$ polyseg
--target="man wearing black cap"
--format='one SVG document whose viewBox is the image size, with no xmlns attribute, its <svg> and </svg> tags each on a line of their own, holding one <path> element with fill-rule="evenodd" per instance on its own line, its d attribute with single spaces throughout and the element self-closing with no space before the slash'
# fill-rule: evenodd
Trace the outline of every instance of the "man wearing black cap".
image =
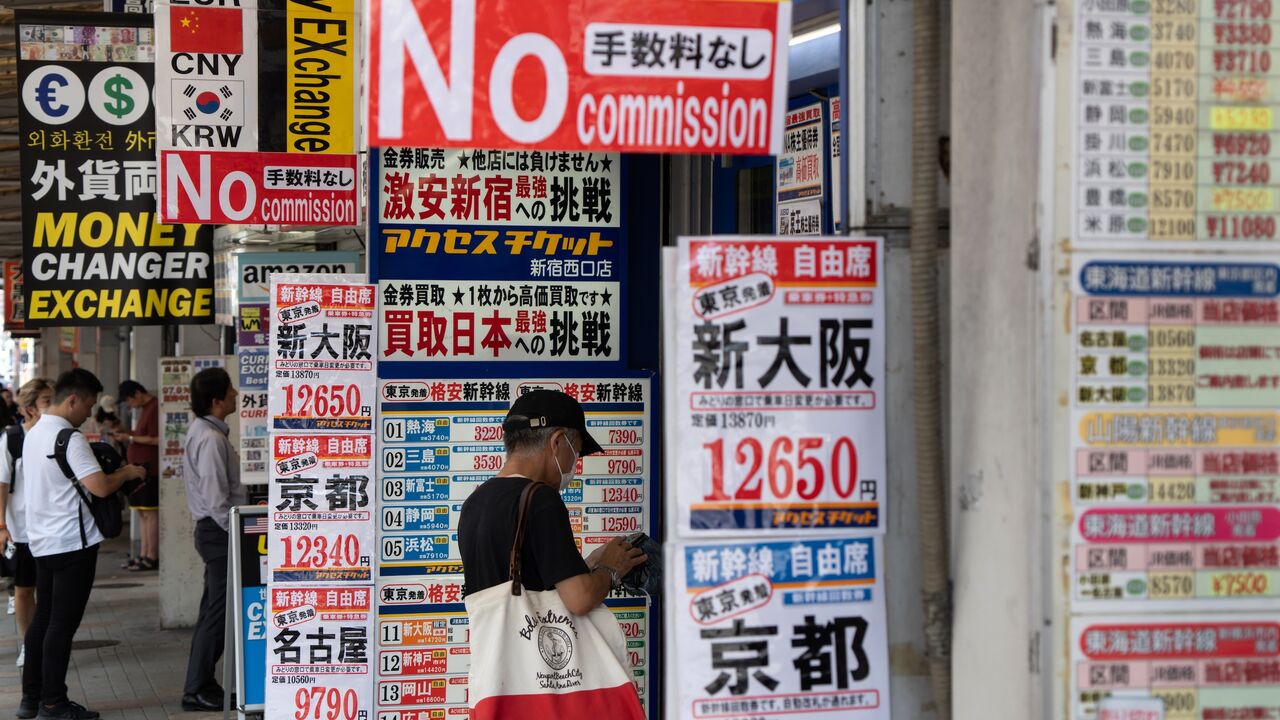
<svg viewBox="0 0 1280 720">
<path fill-rule="evenodd" d="M 575 544 L 568 512 L 558 492 L 573 478 L 578 458 L 602 451 L 600 445 L 586 432 L 584 411 L 576 400 L 560 391 L 536 390 L 517 398 L 504 422 L 505 465 L 498 475 L 481 485 L 462 506 L 458 534 L 465 579 L 465 592 L 470 595 L 510 580 L 510 562 L 521 494 L 531 481 L 539 485 L 533 493 L 522 551 L 522 585 L 530 591 L 556 590 L 569 612 L 584 616 L 597 606 L 631 569 L 646 562 L 646 556 L 619 537 L 594 551 L 584 562 Z"/>
</svg>

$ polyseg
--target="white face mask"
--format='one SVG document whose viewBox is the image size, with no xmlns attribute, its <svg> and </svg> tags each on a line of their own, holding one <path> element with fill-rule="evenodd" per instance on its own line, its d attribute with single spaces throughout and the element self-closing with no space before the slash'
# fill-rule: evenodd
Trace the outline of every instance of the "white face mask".
<svg viewBox="0 0 1280 720">
<path fill-rule="evenodd" d="M 562 490 L 569 485 L 573 478 L 578 457 L 577 452 L 573 450 L 572 445 L 570 445 L 570 449 L 573 454 L 573 458 L 568 465 L 567 469 L 562 467 L 558 458 L 558 454 L 553 453 L 553 458 L 561 475 L 559 487 Z"/>
</svg>

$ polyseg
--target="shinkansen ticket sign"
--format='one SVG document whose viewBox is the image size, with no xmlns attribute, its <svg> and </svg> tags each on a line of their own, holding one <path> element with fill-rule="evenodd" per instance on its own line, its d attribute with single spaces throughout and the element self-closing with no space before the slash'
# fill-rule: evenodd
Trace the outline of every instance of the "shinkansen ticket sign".
<svg viewBox="0 0 1280 720">
<path fill-rule="evenodd" d="M 791 11 L 788 0 L 641 0 L 637 2 L 593 0 L 374 0 L 372 7 L 370 123 L 372 146 L 454 147 L 776 155 L 781 149 Z"/>
<path fill-rule="evenodd" d="M 677 479 L 671 510 L 681 537 L 738 536 L 745 532 L 801 534 L 884 532 L 885 466 L 883 244 L 879 239 L 842 237 L 798 239 L 746 237 L 680 238 L 667 311 L 668 365 L 673 371 L 674 397 L 669 397 L 668 440 L 673 464 L 668 475 Z"/>
</svg>

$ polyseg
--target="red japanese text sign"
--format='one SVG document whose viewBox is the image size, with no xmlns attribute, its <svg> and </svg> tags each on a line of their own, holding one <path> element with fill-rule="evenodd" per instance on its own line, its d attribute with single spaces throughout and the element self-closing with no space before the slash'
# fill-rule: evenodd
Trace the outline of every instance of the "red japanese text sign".
<svg viewBox="0 0 1280 720">
<path fill-rule="evenodd" d="M 160 156 L 163 191 L 160 209 L 162 218 L 185 218 L 168 222 L 341 226 L 358 224 L 359 218 L 357 159 L 355 155 L 331 155 L 286 153 L 163 151 Z"/>
<path fill-rule="evenodd" d="M 594 0 L 374 0 L 372 12 L 370 125 L 372 146 L 388 145 L 741 154 L 778 154 L 781 147 L 791 9 L 788 0 L 643 0 L 636 2 Z"/>
</svg>

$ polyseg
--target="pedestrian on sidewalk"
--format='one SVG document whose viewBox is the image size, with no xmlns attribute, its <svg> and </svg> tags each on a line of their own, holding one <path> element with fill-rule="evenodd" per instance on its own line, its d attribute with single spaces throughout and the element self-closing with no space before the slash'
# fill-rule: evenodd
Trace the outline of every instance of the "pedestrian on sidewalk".
<svg viewBox="0 0 1280 720">
<path fill-rule="evenodd" d="M 72 432 L 65 448 L 65 459 L 74 481 L 61 469 L 55 449 L 60 432 L 83 425 L 103 388 L 96 375 L 79 367 L 61 374 L 54 383 L 52 403 L 27 434 L 23 446 L 23 480 L 31 491 L 25 502 L 26 526 L 30 547 L 37 564 L 37 608 L 25 638 L 26 661 L 23 673 L 23 696 L 16 717 L 44 720 L 95 720 L 100 715 L 67 698 L 66 679 L 73 639 L 82 619 L 92 590 L 100 544 L 104 539 L 76 485 L 98 497 L 108 497 L 127 481 L 144 477 L 145 471 L 137 465 L 125 465 L 109 475 L 104 473 L 83 433 Z"/>
<path fill-rule="evenodd" d="M 132 430 L 117 432 L 114 436 L 118 442 L 128 442 L 127 461 L 142 466 L 146 471 L 146 478 L 136 487 L 126 488 L 126 496 L 131 508 L 137 511 L 140 527 L 141 545 L 139 556 L 130 561 L 127 567 L 130 571 L 150 571 L 158 568 L 159 526 L 158 520 L 159 498 L 159 453 L 160 435 L 158 415 L 158 399 L 136 380 L 126 380 L 119 385 L 119 398 L 132 408 L 139 411 Z"/>
<path fill-rule="evenodd" d="M 25 636 L 35 611 L 37 577 L 36 562 L 31 553 L 26 530 L 25 499 L 30 493 L 23 478 L 22 454 L 25 437 L 51 403 L 53 391 L 47 380 L 38 378 L 29 381 L 20 388 L 18 395 L 19 408 L 25 422 L 16 424 L 5 429 L 4 442 L 0 443 L 0 484 L 8 487 L 0 489 L 0 516 L 3 520 L 0 530 L 0 548 L 5 548 L 12 541 L 14 549 L 10 562 L 14 579 L 14 613 L 20 640 Z M 25 647 L 20 647 L 17 665 L 23 667 L 25 659 Z"/>
<path fill-rule="evenodd" d="M 226 370 L 214 367 L 202 370 L 193 377 L 190 389 L 192 409 L 197 419 L 190 424 L 184 442 L 183 476 L 190 511 L 196 522 L 194 534 L 195 546 L 205 564 L 204 587 L 187 670 L 182 706 L 186 711 L 214 711 L 224 708 L 224 690 L 216 680 L 215 667 L 224 649 L 229 512 L 232 506 L 246 504 L 247 497 L 239 476 L 239 457 L 229 441 L 226 417 L 236 410 L 237 393 Z"/>
</svg>

